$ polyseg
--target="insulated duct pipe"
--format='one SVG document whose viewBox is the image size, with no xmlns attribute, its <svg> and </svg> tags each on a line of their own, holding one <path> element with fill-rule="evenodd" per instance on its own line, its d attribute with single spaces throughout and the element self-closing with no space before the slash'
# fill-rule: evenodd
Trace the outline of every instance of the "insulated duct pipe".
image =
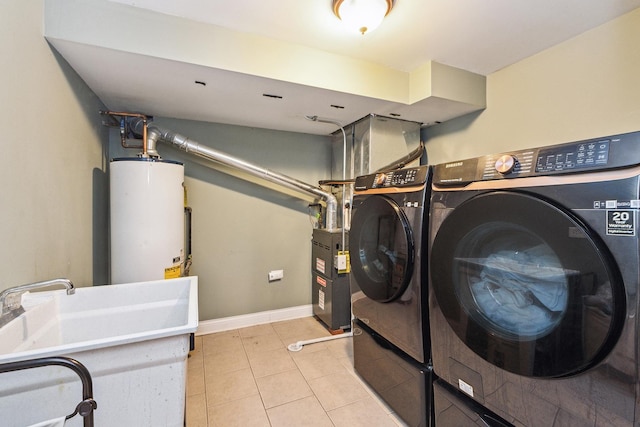
<svg viewBox="0 0 640 427">
<path fill-rule="evenodd" d="M 205 146 L 182 135 L 160 127 L 154 124 L 147 124 L 147 149 L 150 154 L 157 153 L 156 144 L 158 140 L 171 144 L 187 152 L 224 165 L 230 166 L 271 182 L 284 186 L 291 189 L 311 194 L 325 201 L 327 207 L 326 211 L 326 228 L 330 231 L 337 231 L 337 200 L 334 195 L 321 189 L 282 174 L 277 173 Z M 131 130 L 138 134 L 144 134 L 145 122 L 139 118 L 135 118 L 130 121 Z"/>
</svg>

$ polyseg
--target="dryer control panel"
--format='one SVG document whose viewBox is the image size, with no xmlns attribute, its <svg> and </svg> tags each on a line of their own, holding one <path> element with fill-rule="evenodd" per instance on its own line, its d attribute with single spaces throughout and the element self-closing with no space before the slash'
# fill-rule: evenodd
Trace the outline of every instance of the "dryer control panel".
<svg viewBox="0 0 640 427">
<path fill-rule="evenodd" d="M 424 185 L 426 183 L 428 174 L 428 166 L 417 167 L 397 170 L 387 172 L 383 172 L 356 177 L 354 191 L 360 191 L 372 189 L 399 187 L 412 187 Z"/>
<path fill-rule="evenodd" d="M 458 185 L 478 181 L 563 174 L 608 169 L 615 169 L 640 165 L 640 132 L 629 133 L 539 148 L 521 150 L 435 165 L 433 181 L 435 185 Z"/>
</svg>

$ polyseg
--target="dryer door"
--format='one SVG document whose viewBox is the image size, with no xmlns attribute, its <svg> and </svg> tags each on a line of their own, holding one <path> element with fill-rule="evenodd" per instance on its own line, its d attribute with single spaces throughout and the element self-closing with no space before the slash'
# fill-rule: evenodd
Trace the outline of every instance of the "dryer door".
<svg viewBox="0 0 640 427">
<path fill-rule="evenodd" d="M 354 212 L 350 232 L 350 245 L 352 273 L 360 289 L 368 298 L 380 302 L 391 302 L 403 295 L 410 281 L 413 270 L 414 258 L 414 243 L 413 234 L 408 219 L 397 203 L 390 198 L 383 195 L 370 195 L 363 198 L 361 205 L 354 199 Z"/>
<path fill-rule="evenodd" d="M 441 311 L 459 338 L 473 351 L 488 362 L 516 374 L 535 377 L 555 377 L 571 375 L 587 369 L 602 360 L 610 350 L 619 336 L 625 316 L 625 294 L 620 273 L 604 243 L 587 225 L 570 212 L 532 195 L 511 191 L 497 191 L 480 194 L 456 207 L 442 222 L 433 241 L 430 264 L 432 288 Z"/>
</svg>

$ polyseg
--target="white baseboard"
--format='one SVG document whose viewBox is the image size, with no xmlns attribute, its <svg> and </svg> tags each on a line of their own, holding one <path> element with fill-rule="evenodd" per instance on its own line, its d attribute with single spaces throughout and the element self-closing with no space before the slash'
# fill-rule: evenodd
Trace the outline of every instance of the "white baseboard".
<svg viewBox="0 0 640 427">
<path fill-rule="evenodd" d="M 203 335 L 246 327 L 262 324 L 313 316 L 313 310 L 312 305 L 305 305 L 281 309 L 268 311 L 228 317 L 224 318 L 200 321 L 195 335 Z"/>
</svg>

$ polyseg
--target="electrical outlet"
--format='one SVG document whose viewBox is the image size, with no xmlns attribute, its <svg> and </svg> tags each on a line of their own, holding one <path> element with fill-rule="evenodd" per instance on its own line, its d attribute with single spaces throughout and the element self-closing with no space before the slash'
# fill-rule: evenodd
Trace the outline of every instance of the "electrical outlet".
<svg viewBox="0 0 640 427">
<path fill-rule="evenodd" d="M 284 275 L 284 271 L 282 270 L 273 270 L 268 273 L 268 278 L 269 282 L 277 281 L 282 279 Z"/>
</svg>

